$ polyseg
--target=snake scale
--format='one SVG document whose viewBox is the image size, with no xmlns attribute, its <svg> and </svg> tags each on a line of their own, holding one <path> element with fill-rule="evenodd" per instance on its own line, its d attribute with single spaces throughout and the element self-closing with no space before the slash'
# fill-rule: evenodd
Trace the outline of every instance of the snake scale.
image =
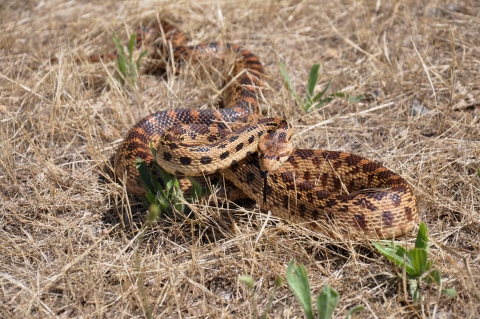
<svg viewBox="0 0 480 319">
<path fill-rule="evenodd" d="M 130 129 L 115 156 L 115 175 L 126 184 L 127 191 L 141 198 L 145 193 L 135 166 L 136 159 L 141 158 L 150 166 L 154 160 L 150 150 L 150 142 L 158 150 L 157 159 L 167 171 L 181 175 L 221 174 L 247 196 L 271 211 L 274 216 L 299 223 L 312 230 L 330 232 L 336 226 L 341 232 L 353 235 L 363 234 L 368 237 L 392 238 L 405 234 L 417 224 L 418 214 L 414 192 L 405 179 L 382 165 L 354 154 L 335 151 L 287 148 L 288 153 L 264 156 L 276 161 L 281 158 L 280 165 L 266 174 L 262 169 L 262 162 L 256 151 L 260 146 L 259 141 L 263 139 L 273 151 L 282 149 L 275 143 L 286 144 L 292 128 L 284 119 L 262 118 L 256 92 L 263 87 L 264 69 L 258 58 L 251 51 L 234 44 L 209 43 L 192 46 L 185 45 L 185 36 L 173 25 L 165 23 L 153 23 L 140 31 L 137 40 L 153 57 L 172 56 L 175 61 L 188 61 L 195 62 L 207 58 L 224 61 L 228 57 L 235 57 L 234 66 L 228 77 L 223 97 L 224 108 L 216 110 L 202 110 L 180 109 L 160 111 L 143 118 Z M 226 167 L 219 167 L 218 161 Z"/>
</svg>

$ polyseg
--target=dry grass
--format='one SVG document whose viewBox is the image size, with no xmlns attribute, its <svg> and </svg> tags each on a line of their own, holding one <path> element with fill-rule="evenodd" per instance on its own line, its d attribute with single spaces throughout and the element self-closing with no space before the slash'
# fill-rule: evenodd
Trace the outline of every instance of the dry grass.
<svg viewBox="0 0 480 319">
<path fill-rule="evenodd" d="M 273 288 L 274 275 L 284 274 L 289 260 L 295 258 L 306 265 L 315 296 L 327 282 L 342 294 L 336 316 L 344 317 L 348 308 L 362 303 L 366 309 L 355 318 L 479 318 L 480 180 L 476 175 L 480 154 L 480 87 L 476 79 L 480 79 L 480 11 L 474 0 L 420 2 L 411 0 L 389 1 L 290 1 L 131 1 L 21 1 L 0 3 L 0 71 L 0 247 L 0 318 L 145 317 L 148 305 L 155 317 L 248 318 L 252 310 L 247 289 L 238 282 L 238 274 L 251 274 L 256 281 L 258 304 L 263 309 Z M 191 221 L 165 221 L 146 232 L 143 244 L 137 249 L 137 228 L 124 228 L 121 216 L 129 210 L 145 212 L 136 199 L 126 197 L 122 186 L 113 181 L 105 168 L 126 131 L 141 117 L 161 108 L 196 107 L 213 101 L 220 81 L 210 82 L 194 68 L 186 68 L 177 76 L 162 78 L 143 74 L 141 88 L 136 94 L 121 89 L 112 82 L 113 64 L 75 64 L 74 58 L 113 50 L 112 31 L 124 39 L 143 22 L 157 15 L 175 22 L 195 43 L 224 39 L 250 47 L 262 59 L 269 75 L 266 97 L 267 113 L 285 117 L 295 125 L 297 146 L 347 151 L 380 161 L 407 178 L 417 190 L 421 219 L 427 222 L 434 244 L 429 254 L 446 280 L 445 285 L 458 291 L 455 301 L 426 289 L 424 306 L 415 310 L 404 301 L 404 295 L 393 279 L 397 270 L 376 252 L 370 242 L 335 241 L 283 221 L 269 221 L 261 232 L 266 217 L 256 209 L 237 207 L 196 206 Z M 309 69 L 316 62 L 322 63 L 321 86 L 334 76 L 333 90 L 366 95 L 370 98 L 355 106 L 339 99 L 319 111 L 304 115 L 282 84 L 276 58 L 283 59 L 299 90 L 304 90 Z M 291 291 L 284 285 L 275 297 L 271 318 L 296 318 L 304 316 Z M 414 106 L 423 105 L 429 112 L 422 115 L 411 115 Z M 139 290 L 139 264 L 144 283 Z M 58 63 L 48 62 L 52 55 L 59 57 Z"/>
</svg>

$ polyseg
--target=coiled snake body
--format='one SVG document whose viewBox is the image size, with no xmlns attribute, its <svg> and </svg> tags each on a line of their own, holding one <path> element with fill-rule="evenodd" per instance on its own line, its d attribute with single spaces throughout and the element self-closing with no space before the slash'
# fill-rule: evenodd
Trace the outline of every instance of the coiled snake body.
<svg viewBox="0 0 480 319">
<path fill-rule="evenodd" d="M 281 149 L 276 144 L 286 144 L 291 131 L 289 126 L 284 120 L 271 118 L 262 119 L 256 92 L 263 87 L 264 69 L 257 57 L 248 50 L 233 44 L 208 43 L 195 46 L 183 46 L 185 36 L 170 24 L 153 24 L 141 31 L 141 39 L 144 47 L 159 41 L 153 54 L 163 55 L 167 50 L 160 38 L 171 41 L 175 60 L 197 60 L 206 57 L 223 60 L 233 54 L 236 58 L 223 99 L 225 108 L 217 110 L 197 110 L 181 109 L 156 112 L 142 119 L 131 128 L 115 156 L 115 174 L 126 183 L 127 189 L 137 197 L 146 194 L 140 182 L 135 162 L 138 157 L 150 164 L 154 161 L 150 149 L 150 142 L 158 150 L 157 162 L 171 173 L 194 175 L 221 173 L 247 196 L 261 204 L 265 198 L 264 208 L 270 209 L 275 216 L 303 224 L 310 229 L 331 231 L 333 225 L 353 235 L 363 233 L 367 236 L 388 238 L 403 235 L 415 226 L 418 218 L 415 196 L 412 189 L 402 177 L 377 163 L 353 154 L 327 150 L 289 149 L 287 153 L 266 156 L 275 161 L 281 158 L 283 165 L 268 173 L 266 186 L 261 162 L 255 151 L 259 146 L 259 140 L 270 141 L 270 151 Z"/>
</svg>

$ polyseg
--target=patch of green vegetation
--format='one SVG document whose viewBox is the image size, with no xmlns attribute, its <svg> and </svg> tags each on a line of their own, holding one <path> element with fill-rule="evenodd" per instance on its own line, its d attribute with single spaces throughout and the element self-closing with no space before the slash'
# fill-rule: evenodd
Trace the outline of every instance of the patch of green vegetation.
<svg viewBox="0 0 480 319">
<path fill-rule="evenodd" d="M 357 103 L 363 99 L 364 95 L 352 96 L 343 92 L 335 92 L 326 96 L 325 95 L 332 83 L 333 78 L 331 78 L 325 88 L 321 92 L 314 94 L 315 87 L 318 80 L 318 73 L 320 68 L 320 64 L 314 64 L 311 69 L 309 75 L 307 85 L 307 91 L 304 95 L 303 100 L 297 93 L 293 84 L 289 76 L 284 63 L 280 62 L 279 66 L 285 84 L 294 97 L 297 105 L 301 107 L 306 113 L 308 113 L 315 109 L 321 108 L 326 104 L 330 102 L 335 98 L 346 98 L 353 103 Z"/>
<path fill-rule="evenodd" d="M 126 85 L 131 88 L 137 88 L 138 76 L 138 71 L 140 68 L 142 58 L 147 55 L 147 51 L 141 51 L 138 57 L 135 61 L 133 59 L 136 39 L 137 37 L 135 32 L 130 37 L 128 45 L 128 58 L 125 52 L 124 48 L 119 39 L 114 32 L 112 38 L 117 50 L 117 57 L 116 61 L 118 80 L 122 85 Z"/>
<path fill-rule="evenodd" d="M 310 319 L 315 319 L 312 304 L 311 294 L 309 282 L 305 267 L 301 264 L 297 264 L 295 260 L 291 260 L 289 264 L 286 274 L 287 283 L 299 302 L 304 311 L 307 318 Z M 338 304 L 339 298 L 339 293 L 329 286 L 326 285 L 316 299 L 317 317 L 319 319 L 328 319 L 332 317 L 334 311 Z M 251 291 L 251 296 L 253 308 L 252 314 L 252 318 L 256 318 L 258 313 L 255 298 L 254 282 L 252 276 L 244 275 L 239 277 L 240 281 L 246 284 Z M 261 318 L 266 318 L 277 290 L 282 284 L 282 278 L 277 275 L 275 282 L 274 290 L 270 298 L 266 308 Z M 364 309 L 364 307 L 360 305 L 351 308 L 347 314 L 346 318 L 350 319 L 353 314 Z"/>
<path fill-rule="evenodd" d="M 168 173 L 154 161 L 151 167 L 147 167 L 146 163 L 142 159 L 137 159 L 136 166 L 143 184 L 146 191 L 145 197 L 150 206 L 149 211 L 157 214 L 156 218 L 164 214 L 171 215 L 178 213 L 185 213 L 186 208 L 184 203 L 193 203 L 199 198 L 208 194 L 208 190 L 204 189 L 194 178 L 187 177 L 191 183 L 191 194 L 185 197 L 180 185 L 177 176 Z M 153 158 L 156 158 L 156 152 L 151 143 L 150 148 Z M 164 184 L 159 183 L 157 175 L 156 177 L 154 173 L 160 174 L 160 178 Z"/>
<path fill-rule="evenodd" d="M 433 264 L 433 260 L 428 260 L 428 252 L 429 246 L 427 226 L 422 222 L 420 225 L 414 248 L 408 250 L 401 245 L 392 241 L 385 243 L 385 246 L 379 243 L 374 243 L 375 248 L 383 255 L 400 267 L 406 275 L 410 293 L 415 304 L 421 303 L 423 297 L 420 291 L 420 287 L 422 280 L 429 285 L 436 283 L 443 293 L 452 298 L 456 297 L 456 293 L 455 289 L 442 289 L 441 274 L 439 270 L 432 270 L 428 273 Z"/>
</svg>

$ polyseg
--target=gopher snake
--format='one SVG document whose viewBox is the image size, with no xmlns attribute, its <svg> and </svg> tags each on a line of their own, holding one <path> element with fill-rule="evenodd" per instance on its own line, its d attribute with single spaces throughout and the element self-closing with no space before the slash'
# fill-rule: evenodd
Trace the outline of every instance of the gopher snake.
<svg viewBox="0 0 480 319">
<path fill-rule="evenodd" d="M 234 68 L 229 77 L 230 84 L 225 90 L 223 103 L 226 107 L 218 110 L 197 110 L 181 109 L 160 111 L 143 118 L 131 128 L 115 156 L 115 174 L 126 182 L 127 189 L 137 197 L 145 194 L 134 163 L 140 157 L 150 166 L 154 160 L 150 151 L 150 142 L 158 150 L 157 161 L 169 172 L 178 174 L 199 175 L 219 172 L 250 198 L 260 203 L 265 199 L 264 207 L 271 210 L 275 216 L 303 224 L 310 229 L 319 231 L 332 223 L 353 235 L 363 232 L 366 236 L 388 238 L 405 234 L 416 224 L 418 217 L 415 197 L 412 189 L 402 177 L 377 163 L 353 154 L 327 150 L 289 149 L 288 154 L 262 155 L 285 163 L 275 170 L 270 170 L 267 177 L 262 172 L 262 163 L 256 153 L 260 139 L 283 143 L 289 139 L 290 126 L 282 119 L 262 119 L 256 91 L 263 86 L 264 69 L 257 57 L 248 50 L 234 44 L 209 43 L 192 46 L 184 46 L 185 36 L 170 24 L 152 24 L 142 30 L 140 36 L 142 45 L 150 47 L 151 56 L 158 58 L 170 51 L 176 61 L 195 61 L 206 57 L 223 60 L 232 55 L 236 57 Z M 171 42 L 172 53 L 164 43 L 166 39 Z M 218 162 L 226 164 L 226 168 L 219 168 Z M 274 125 L 280 127 L 282 131 L 276 133 Z M 270 149 L 280 148 L 275 145 L 269 145 Z M 233 132 L 226 129 L 233 126 Z"/>
</svg>

